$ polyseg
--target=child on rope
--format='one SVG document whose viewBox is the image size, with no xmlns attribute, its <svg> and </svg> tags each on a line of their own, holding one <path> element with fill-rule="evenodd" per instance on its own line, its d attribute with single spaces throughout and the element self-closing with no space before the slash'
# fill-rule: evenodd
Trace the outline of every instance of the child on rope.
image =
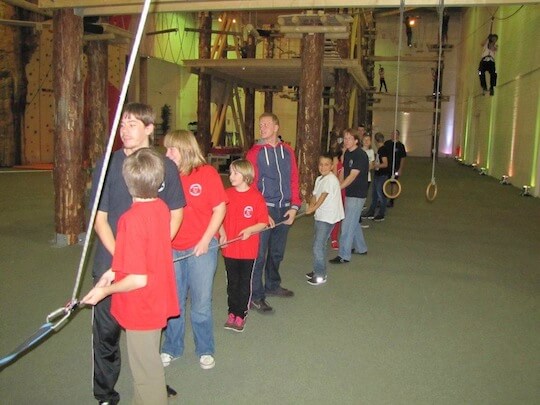
<svg viewBox="0 0 540 405">
<path fill-rule="evenodd" d="M 333 172 L 333 157 L 330 153 L 320 156 L 318 165 L 320 176 L 316 179 L 312 197 L 305 214 L 315 214 L 315 228 L 313 246 L 313 252 L 314 258 L 313 271 L 306 274 L 307 282 L 311 285 L 318 285 L 326 283 L 327 279 L 326 262 L 326 249 L 327 243 L 334 225 L 344 219 L 344 211 L 339 180 Z"/>
<path fill-rule="evenodd" d="M 165 169 L 163 157 L 149 148 L 141 148 L 127 157 L 123 164 L 122 172 L 128 189 L 133 199 L 132 206 L 119 218 L 114 252 L 111 269 L 104 273 L 94 287 L 82 300 L 83 304 L 95 305 L 112 294 L 111 312 L 118 324 L 126 330 L 128 356 L 134 384 L 134 403 L 143 404 L 168 404 L 168 391 L 166 387 L 164 370 L 160 356 L 160 341 L 162 328 L 166 326 L 167 319 L 179 315 L 179 307 L 172 258 L 170 235 L 170 211 L 165 202 L 158 197 L 158 190 L 163 186 Z"/>
<path fill-rule="evenodd" d="M 262 195 L 255 187 L 251 187 L 255 174 L 254 168 L 250 162 L 244 159 L 239 159 L 231 162 L 229 178 L 232 186 L 225 191 L 229 201 L 224 221 L 219 230 L 220 238 L 220 243 L 224 243 L 228 240 L 241 237 L 241 240 L 224 246 L 222 250 L 227 276 L 228 316 L 224 328 L 236 332 L 243 332 L 251 294 L 251 282 L 255 260 L 258 254 L 259 244 L 259 237 L 258 232 L 262 231 L 268 224 L 268 209 Z"/>
<path fill-rule="evenodd" d="M 497 42 L 498 38 L 497 34 L 490 34 L 487 38 L 482 44 L 483 49 L 481 59 L 478 70 L 479 77 L 481 86 L 483 90 L 483 95 L 488 91 L 485 74 L 486 70 L 490 75 L 490 85 L 489 92 L 490 96 L 494 96 L 494 88 L 497 82 L 497 75 L 495 63 L 495 55 L 498 48 Z"/>
</svg>

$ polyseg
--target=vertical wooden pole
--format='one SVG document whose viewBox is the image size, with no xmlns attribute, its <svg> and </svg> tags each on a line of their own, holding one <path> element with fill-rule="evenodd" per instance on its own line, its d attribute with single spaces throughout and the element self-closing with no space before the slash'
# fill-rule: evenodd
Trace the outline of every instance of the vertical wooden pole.
<svg viewBox="0 0 540 405">
<path fill-rule="evenodd" d="M 245 147 L 248 149 L 254 144 L 255 136 L 255 90 L 251 88 L 244 88 L 245 96 L 245 131 L 246 143 Z M 255 58 L 256 54 L 256 42 L 255 38 L 249 34 L 247 42 L 247 53 L 246 58 Z"/>
<path fill-rule="evenodd" d="M 211 77 L 202 71 L 199 73 L 198 84 L 197 119 L 197 137 L 203 153 L 206 157 L 210 149 L 211 141 L 210 121 L 211 115 L 211 110 L 210 106 L 211 100 Z M 209 59 L 211 48 L 211 35 L 210 31 L 212 26 L 212 17 L 210 13 L 200 13 L 199 18 L 199 26 L 201 30 L 199 37 L 199 59 Z"/>
<path fill-rule="evenodd" d="M 350 77 L 346 69 L 336 69 L 335 72 L 334 108 L 334 119 L 333 123 L 335 130 L 339 133 L 348 127 L 350 88 Z M 336 40 L 337 50 L 342 59 L 347 59 L 349 50 L 349 40 Z"/>
<path fill-rule="evenodd" d="M 322 94 L 323 88 L 322 73 L 324 50 L 324 33 L 304 35 L 302 39 L 301 64 L 302 68 L 299 90 L 298 127 L 297 142 L 298 162 L 300 177 L 300 192 L 304 201 L 309 201 L 315 180 L 318 174 L 317 165 L 321 146 L 322 110 Z"/>
<path fill-rule="evenodd" d="M 53 178 L 55 193 L 55 215 L 56 243 L 61 246 L 76 244 L 84 228 L 84 204 L 83 199 L 85 184 L 85 177 L 82 170 L 83 142 L 83 105 L 82 66 L 82 41 L 83 29 L 82 18 L 75 15 L 72 9 L 62 9 L 54 11 L 53 20 L 54 29 L 53 36 L 53 62 L 55 101 L 55 144 Z"/>
<path fill-rule="evenodd" d="M 84 159 L 87 167 L 94 168 L 98 159 L 103 155 L 106 145 L 109 125 L 108 114 L 108 45 L 107 41 L 89 41 L 85 47 L 85 53 L 88 61 L 87 80 L 84 103 L 85 119 L 85 132 Z"/>
<path fill-rule="evenodd" d="M 272 91 L 266 91 L 264 94 L 264 111 L 267 112 L 273 112 L 273 96 L 274 92 Z M 275 40 L 271 37 L 267 37 L 267 41 L 266 56 L 265 54 L 266 59 L 273 59 L 274 57 Z"/>
<path fill-rule="evenodd" d="M 323 94 L 323 105 L 322 118 L 321 141 L 321 146 L 320 148 L 321 152 L 325 152 L 328 150 L 329 142 L 329 131 L 330 111 L 329 107 L 330 103 L 330 95 L 331 87 L 324 87 Z"/>
</svg>

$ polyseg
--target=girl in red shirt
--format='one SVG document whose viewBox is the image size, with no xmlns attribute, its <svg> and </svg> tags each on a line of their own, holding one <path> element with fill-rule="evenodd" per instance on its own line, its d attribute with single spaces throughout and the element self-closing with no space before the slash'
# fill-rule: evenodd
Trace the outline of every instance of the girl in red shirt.
<svg viewBox="0 0 540 405">
<path fill-rule="evenodd" d="M 268 225 L 268 210 L 264 199 L 260 192 L 254 187 L 250 187 L 254 178 L 254 168 L 248 160 L 238 159 L 231 163 L 229 177 L 232 187 L 227 189 L 226 193 L 229 201 L 225 218 L 223 224 L 220 228 L 220 244 L 239 237 L 242 239 L 225 245 L 222 250 L 227 274 L 228 316 L 224 328 L 238 332 L 243 332 L 251 294 L 251 281 L 254 262 L 258 255 L 259 241 L 258 233 Z"/>
</svg>

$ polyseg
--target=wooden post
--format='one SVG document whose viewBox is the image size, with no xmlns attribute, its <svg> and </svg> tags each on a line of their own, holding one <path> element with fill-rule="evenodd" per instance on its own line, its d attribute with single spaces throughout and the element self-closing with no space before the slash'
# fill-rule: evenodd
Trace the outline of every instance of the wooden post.
<svg viewBox="0 0 540 405">
<path fill-rule="evenodd" d="M 62 246 L 76 244 L 84 228 L 84 201 L 85 177 L 82 170 L 83 142 L 83 98 L 82 67 L 82 45 L 83 27 L 82 18 L 75 15 L 72 9 L 60 9 L 54 12 L 53 19 L 54 30 L 53 35 L 53 65 L 55 100 L 55 142 L 53 180 L 55 192 L 55 214 L 56 244 Z"/>
<path fill-rule="evenodd" d="M 266 91 L 264 94 L 264 111 L 267 112 L 272 112 L 273 110 L 273 96 L 274 92 L 272 91 Z M 266 56 L 265 54 L 266 59 L 273 59 L 274 55 L 275 41 L 273 37 L 269 37 L 268 36 L 267 41 Z"/>
<path fill-rule="evenodd" d="M 99 40 L 97 41 L 89 41 L 85 47 L 85 53 L 87 57 L 88 64 L 87 75 L 87 84 L 85 88 L 85 102 L 84 107 L 85 115 L 85 133 L 84 158 L 86 167 L 90 168 L 94 168 L 98 159 L 104 154 L 105 147 L 108 141 L 107 137 L 109 125 L 108 118 L 108 42 Z"/>
<path fill-rule="evenodd" d="M 202 149 L 203 155 L 206 156 L 210 150 L 212 136 L 210 128 L 211 110 L 210 106 L 211 100 L 211 76 L 201 71 L 199 74 L 198 83 L 197 119 L 197 138 Z M 210 31 L 212 27 L 212 17 L 210 13 L 199 13 L 199 28 L 201 29 L 199 37 L 199 59 L 209 59 L 211 48 L 211 35 Z"/>
<path fill-rule="evenodd" d="M 300 176 L 300 192 L 304 201 L 310 200 L 315 180 L 318 174 L 318 157 L 321 149 L 322 105 L 322 93 L 323 89 L 322 72 L 324 49 L 324 34 L 318 33 L 316 34 L 305 34 L 302 39 L 301 62 L 301 76 L 299 90 L 299 96 L 297 144 L 298 163 Z"/>
<path fill-rule="evenodd" d="M 329 142 L 330 116 L 330 97 L 331 87 L 324 87 L 323 94 L 323 105 L 322 118 L 321 141 L 321 149 L 320 147 L 321 152 L 328 152 Z"/>
<path fill-rule="evenodd" d="M 249 150 L 254 143 L 255 139 L 255 118 L 254 114 L 255 108 L 255 90 L 251 88 L 244 88 L 245 96 L 245 133 L 246 143 L 245 147 Z M 255 58 L 256 54 L 256 42 L 255 38 L 249 34 L 246 47 L 246 58 Z"/>
<path fill-rule="evenodd" d="M 334 118 L 333 123 L 335 130 L 339 133 L 348 127 L 350 91 L 350 77 L 346 69 L 336 69 L 335 72 L 334 108 Z M 349 50 L 349 40 L 337 40 L 336 43 L 338 52 L 342 59 L 347 59 Z"/>
</svg>

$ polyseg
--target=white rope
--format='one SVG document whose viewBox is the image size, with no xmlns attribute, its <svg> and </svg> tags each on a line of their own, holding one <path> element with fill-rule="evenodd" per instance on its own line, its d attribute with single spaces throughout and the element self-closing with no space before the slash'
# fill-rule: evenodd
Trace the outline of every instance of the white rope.
<svg viewBox="0 0 540 405">
<path fill-rule="evenodd" d="M 397 68 L 396 93 L 395 102 L 394 127 L 394 131 L 397 131 L 398 111 L 399 97 L 400 75 L 401 54 L 402 48 L 403 23 L 404 17 L 404 12 L 405 0 L 400 0 L 400 12 L 399 35 L 398 47 Z M 393 139 L 393 150 L 392 169 L 391 178 L 395 178 L 395 165 L 396 145 L 397 141 Z"/>
<path fill-rule="evenodd" d="M 435 185 L 435 166 L 439 127 L 439 118 L 440 98 L 441 90 L 440 86 L 441 72 L 442 48 L 442 29 L 444 6 L 444 0 L 439 0 L 439 39 L 438 54 L 437 77 L 436 96 L 435 111 L 435 128 L 433 137 L 432 160 L 432 166 L 431 183 Z"/>
<path fill-rule="evenodd" d="M 114 140 L 119 124 L 123 107 L 126 97 L 132 74 L 136 60 L 144 28 L 149 11 L 151 0 L 145 0 L 139 22 L 135 39 L 132 48 L 124 80 L 117 107 L 106 150 L 102 170 L 100 175 L 95 198 L 93 204 L 85 238 L 82 255 L 79 264 L 77 276 L 71 299 L 71 306 L 75 305 L 77 302 L 76 298 L 80 285 L 89 245 L 91 235 L 104 182 L 112 151 Z"/>
</svg>

